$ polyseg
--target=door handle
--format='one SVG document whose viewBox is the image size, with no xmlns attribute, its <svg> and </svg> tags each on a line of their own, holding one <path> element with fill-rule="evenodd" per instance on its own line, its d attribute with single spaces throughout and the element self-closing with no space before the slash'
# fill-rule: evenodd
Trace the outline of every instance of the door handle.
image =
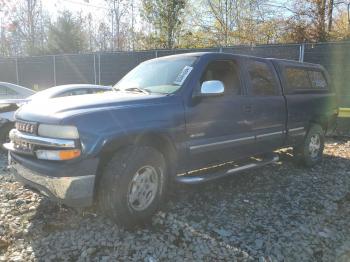
<svg viewBox="0 0 350 262">
<path fill-rule="evenodd" d="M 252 105 L 244 105 L 243 107 L 243 111 L 247 113 L 251 113 L 253 109 Z"/>
</svg>

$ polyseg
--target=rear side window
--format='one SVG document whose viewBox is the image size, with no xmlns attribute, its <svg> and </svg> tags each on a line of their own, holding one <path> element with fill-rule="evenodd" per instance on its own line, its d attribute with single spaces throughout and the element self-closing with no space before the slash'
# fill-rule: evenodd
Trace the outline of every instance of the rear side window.
<svg viewBox="0 0 350 262">
<path fill-rule="evenodd" d="M 328 88 L 326 79 L 325 78 L 323 74 L 319 71 L 309 71 L 309 75 L 312 85 L 313 88 L 320 89 L 326 89 Z"/>
<path fill-rule="evenodd" d="M 1 86 L 0 87 L 0 95 L 6 95 L 7 94 L 7 90 L 6 89 L 8 88 Z"/>
<path fill-rule="evenodd" d="M 9 88 L 7 88 L 7 94 L 12 95 L 17 95 L 17 92 Z"/>
<path fill-rule="evenodd" d="M 18 95 L 16 94 L 18 93 L 13 90 L 7 87 L 1 86 L 0 87 L 0 95 Z"/>
<path fill-rule="evenodd" d="M 328 87 L 326 79 L 322 72 L 310 69 L 298 68 L 286 68 L 286 76 L 288 89 L 286 93 L 291 94 L 306 91 L 318 91 L 327 90 Z"/>
<path fill-rule="evenodd" d="M 248 64 L 248 72 L 250 77 L 251 85 L 251 94 L 254 95 L 263 95 L 261 96 L 275 95 L 276 93 L 276 81 L 272 71 L 267 63 L 259 61 L 248 61 L 247 66 Z"/>
<path fill-rule="evenodd" d="M 306 70 L 295 68 L 287 68 L 286 72 L 287 76 L 288 88 L 290 92 L 293 92 L 295 90 L 306 89 L 310 89 L 311 87 L 311 83 L 309 78 L 308 73 Z"/>
</svg>

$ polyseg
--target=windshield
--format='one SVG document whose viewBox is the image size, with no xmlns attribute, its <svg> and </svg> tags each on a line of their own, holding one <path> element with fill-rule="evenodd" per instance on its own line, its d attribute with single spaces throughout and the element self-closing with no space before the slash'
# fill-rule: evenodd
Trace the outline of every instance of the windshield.
<svg viewBox="0 0 350 262">
<path fill-rule="evenodd" d="M 45 99 L 50 98 L 52 94 L 54 94 L 53 90 L 50 88 L 37 92 L 36 94 L 30 96 L 29 99 L 33 100 L 36 99 Z"/>
<path fill-rule="evenodd" d="M 183 58 L 161 59 L 157 59 L 142 63 L 131 71 L 120 80 L 114 87 L 115 90 L 132 91 L 142 90 L 149 93 L 158 93 L 169 94 L 174 92 L 179 89 L 192 70 L 192 66 L 197 57 L 181 57 Z"/>
</svg>

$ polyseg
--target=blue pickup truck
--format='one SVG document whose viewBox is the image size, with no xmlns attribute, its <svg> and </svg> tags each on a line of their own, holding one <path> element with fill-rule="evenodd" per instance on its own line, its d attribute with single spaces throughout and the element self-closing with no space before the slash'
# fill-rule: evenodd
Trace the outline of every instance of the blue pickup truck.
<svg viewBox="0 0 350 262">
<path fill-rule="evenodd" d="M 337 106 L 335 95 L 326 72 L 320 65 L 221 53 L 191 53 L 158 58 L 141 63 L 114 86 L 114 91 L 105 93 L 54 99 L 26 104 L 17 111 L 15 128 L 10 133 L 11 142 L 3 145 L 9 152 L 9 164 L 14 168 L 17 179 L 26 185 L 59 202 L 76 208 L 96 204 L 99 209 L 120 223 L 130 225 L 147 221 L 156 211 L 171 182 L 195 184 L 258 167 L 278 160 L 278 156 L 272 152 L 279 148 L 293 147 L 296 158 L 307 166 L 316 165 L 322 158 L 325 134 L 331 130 L 337 114 Z"/>
</svg>

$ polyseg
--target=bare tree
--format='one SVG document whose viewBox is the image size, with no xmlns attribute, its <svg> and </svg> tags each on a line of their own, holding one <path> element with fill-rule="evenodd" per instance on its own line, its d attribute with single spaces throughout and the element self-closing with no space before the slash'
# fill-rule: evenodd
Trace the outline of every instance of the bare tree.
<svg viewBox="0 0 350 262">
<path fill-rule="evenodd" d="M 316 30 L 315 35 L 316 33 L 316 39 L 319 41 L 326 41 L 327 37 L 326 28 L 326 0 L 315 0 L 314 4 L 315 4 L 316 13 L 315 17 L 316 25 Z"/>
<path fill-rule="evenodd" d="M 331 32 L 332 31 L 333 19 L 334 2 L 334 0 L 329 0 L 328 5 L 328 32 Z"/>
<path fill-rule="evenodd" d="M 93 14 L 89 13 L 86 19 L 87 27 L 88 44 L 89 47 L 88 48 L 91 53 L 94 49 L 94 35 L 93 20 L 92 15 Z"/>
<path fill-rule="evenodd" d="M 110 49 L 111 49 L 111 46 L 107 43 L 111 42 L 108 40 L 111 39 L 112 35 L 110 29 L 106 23 L 104 22 L 100 22 L 100 23 L 97 30 L 96 37 L 97 50 L 100 51 L 106 51 Z"/>
<path fill-rule="evenodd" d="M 42 11 L 41 0 L 22 0 L 18 1 L 16 9 L 12 14 L 11 20 L 16 34 L 24 41 L 24 46 L 22 47 L 27 54 L 35 54 L 42 51 L 43 45 L 44 30 L 43 25 L 43 16 Z"/>
<path fill-rule="evenodd" d="M 153 26 L 155 30 L 158 35 L 157 37 L 160 44 L 167 48 L 173 48 L 175 44 L 177 34 L 180 30 L 183 23 L 183 13 L 187 3 L 187 0 L 163 0 L 165 1 L 157 0 L 142 0 L 143 11 L 143 15 L 146 20 Z"/>
<path fill-rule="evenodd" d="M 207 2 L 210 10 L 217 24 L 217 30 L 219 31 L 219 35 L 223 37 L 223 41 L 225 46 L 227 46 L 228 42 L 229 32 L 232 31 L 234 26 L 237 25 L 237 13 L 233 13 L 238 9 L 235 9 L 236 4 L 237 6 L 237 1 L 223 0 L 225 1 L 208 0 Z"/>
<path fill-rule="evenodd" d="M 122 50 L 122 46 L 123 38 L 122 33 L 124 20 L 129 12 L 129 1 L 123 0 L 105 0 L 109 3 L 110 7 L 110 10 L 112 14 L 112 23 L 111 21 L 112 29 L 112 47 L 113 49 Z"/>
<path fill-rule="evenodd" d="M 250 0 L 246 1 L 240 0 L 205 0 L 208 7 L 208 15 L 212 17 L 213 22 L 211 32 L 215 33 L 218 40 L 219 44 L 226 46 L 238 43 L 254 43 L 257 41 L 256 36 L 257 31 L 260 24 L 265 23 L 265 16 L 268 12 L 264 9 L 261 8 L 266 1 L 262 0 Z"/>
</svg>

